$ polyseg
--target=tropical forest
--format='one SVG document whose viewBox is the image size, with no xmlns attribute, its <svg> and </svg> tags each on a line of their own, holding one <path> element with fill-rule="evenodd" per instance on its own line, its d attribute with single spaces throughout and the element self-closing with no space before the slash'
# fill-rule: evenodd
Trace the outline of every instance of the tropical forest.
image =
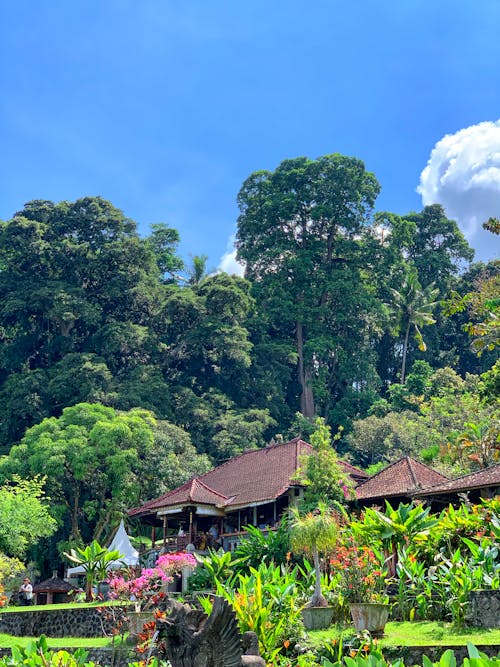
<svg viewBox="0 0 500 667">
<path fill-rule="evenodd" d="M 0 582 L 22 562 L 41 578 L 60 568 L 64 555 L 90 544 L 105 544 L 126 512 L 245 452 L 299 437 L 372 475 L 403 456 L 411 456 L 451 478 L 500 463 L 499 261 L 474 262 L 474 252 L 455 223 L 438 203 L 403 215 L 376 207 L 381 185 L 358 158 L 332 154 L 313 159 L 302 157 L 283 160 L 274 171 L 254 171 L 236 194 L 239 212 L 234 246 L 245 277 L 212 270 L 202 248 L 193 248 L 188 260 L 179 255 L 180 236 L 173 221 L 157 221 L 144 237 L 116 203 L 91 195 L 74 201 L 31 200 L 0 225 L 0 569 Z M 370 509 L 355 517 L 336 498 L 327 508 L 312 470 L 315 511 L 288 517 L 285 538 L 280 529 L 266 541 L 255 528 L 234 556 L 213 553 L 196 573 L 199 588 L 212 588 L 231 603 L 238 599 L 241 627 L 255 629 L 248 621 L 257 590 L 320 586 L 334 593 L 345 572 L 371 571 L 358 585 L 399 575 L 393 591 L 402 621 L 445 619 L 462 623 L 466 609 L 459 576 L 467 564 L 478 586 L 500 580 L 498 502 L 448 511 L 439 517 L 420 505 Z M 289 631 L 300 645 L 298 606 L 285 611 L 286 595 L 279 601 L 270 591 L 259 613 L 277 614 L 270 625 L 262 620 L 261 651 L 268 664 L 321 664 L 291 655 Z M 333 579 L 315 572 L 314 546 L 317 536 L 329 538 L 318 549 L 341 545 L 329 559 Z M 431 585 L 434 552 L 447 548 L 439 584 Z M 494 247 L 499 242 L 500 222 L 494 218 L 483 221 Z M 361 552 L 348 541 L 357 534 Z M 322 665 L 334 659 L 324 653 Z"/>
</svg>

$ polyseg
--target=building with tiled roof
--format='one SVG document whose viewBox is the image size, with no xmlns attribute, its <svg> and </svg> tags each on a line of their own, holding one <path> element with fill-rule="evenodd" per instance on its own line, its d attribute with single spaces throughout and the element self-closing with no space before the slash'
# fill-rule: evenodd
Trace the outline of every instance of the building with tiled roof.
<svg viewBox="0 0 500 667">
<path fill-rule="evenodd" d="M 249 524 L 262 527 L 274 526 L 286 508 L 302 495 L 302 486 L 295 478 L 304 458 L 312 452 L 312 446 L 298 437 L 288 442 L 272 444 L 261 449 L 251 450 L 233 458 L 208 472 L 159 497 L 129 511 L 129 516 L 161 528 L 163 542 L 168 546 L 169 539 L 173 540 L 172 531 L 177 531 L 174 547 L 182 547 L 190 537 L 208 532 L 208 526 L 215 523 L 225 545 L 230 548 L 237 535 L 241 534 L 245 525 Z M 368 478 L 367 474 L 347 463 L 340 461 L 344 471 L 357 483 Z"/>
<path fill-rule="evenodd" d="M 36 584 L 33 587 L 33 592 L 35 599 L 35 604 L 39 605 L 68 602 L 72 600 L 71 592 L 73 591 L 74 587 L 66 581 L 58 577 L 55 571 L 52 576 L 52 577 Z"/>
<path fill-rule="evenodd" d="M 402 502 L 409 502 L 415 493 L 425 488 L 448 481 L 446 477 L 409 456 L 405 456 L 368 479 L 357 487 L 355 491 L 358 503 L 364 505 L 379 503 L 386 499 L 396 505 Z"/>
<path fill-rule="evenodd" d="M 443 504 L 447 505 L 460 500 L 461 495 L 466 494 L 471 502 L 477 502 L 481 499 L 491 498 L 500 495 L 500 464 L 496 464 L 488 468 L 464 475 L 456 479 L 443 481 L 415 493 L 414 496 L 418 498 L 425 497 L 435 504 Z"/>
</svg>

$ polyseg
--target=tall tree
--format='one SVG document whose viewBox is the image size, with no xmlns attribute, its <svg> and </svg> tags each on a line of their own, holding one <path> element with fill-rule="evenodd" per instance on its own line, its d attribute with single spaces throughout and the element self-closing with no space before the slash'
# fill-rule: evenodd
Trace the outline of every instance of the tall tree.
<svg viewBox="0 0 500 667">
<path fill-rule="evenodd" d="M 143 402 L 164 417 L 167 407 L 163 398 L 169 393 L 165 380 L 156 383 L 156 398 L 148 394 L 142 381 L 142 392 L 138 387 L 138 378 L 153 377 L 163 352 L 159 338 L 150 323 L 163 302 L 164 284 L 183 263 L 174 255 L 179 233 L 163 225 L 155 225 L 150 239 L 139 238 L 135 224 L 109 202 L 97 197 L 85 197 L 74 202 L 55 203 L 37 200 L 29 203 L 9 221 L 0 224 L 0 293 L 2 297 L 0 309 L 0 443 L 7 447 L 21 437 L 25 429 L 45 416 L 58 415 L 65 406 L 82 401 L 100 401 L 120 407 L 137 406 Z"/>
<path fill-rule="evenodd" d="M 412 212 L 402 217 L 402 224 L 413 227 L 411 236 L 403 247 L 408 255 L 408 259 L 414 264 L 417 269 L 420 281 L 424 284 L 434 283 L 442 294 L 448 290 L 453 278 L 474 258 L 474 251 L 470 246 L 460 230 L 456 222 L 446 217 L 443 207 L 438 204 L 426 206 L 421 212 Z"/>
<path fill-rule="evenodd" d="M 365 170 L 363 163 L 357 159 L 335 154 L 321 157 L 315 160 L 302 157 L 283 161 L 274 172 L 264 171 L 255 172 L 245 181 L 238 195 L 240 211 L 236 241 L 238 258 L 246 264 L 246 276 L 255 283 L 255 292 L 260 307 L 266 311 L 274 338 L 293 336 L 298 381 L 300 388 L 300 409 L 305 416 L 312 417 L 316 413 L 314 383 L 320 379 L 326 393 L 340 400 L 346 389 L 362 378 L 361 368 L 349 368 L 349 344 L 364 345 L 370 325 L 369 291 L 363 276 L 357 237 L 362 227 L 370 222 L 370 212 L 380 188 L 375 177 Z M 331 386 L 333 377 L 339 378 L 335 386 Z"/>
</svg>

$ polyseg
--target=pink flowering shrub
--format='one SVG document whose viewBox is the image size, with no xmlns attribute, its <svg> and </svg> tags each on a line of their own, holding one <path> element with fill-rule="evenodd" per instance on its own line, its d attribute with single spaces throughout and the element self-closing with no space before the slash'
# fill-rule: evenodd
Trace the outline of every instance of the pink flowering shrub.
<svg viewBox="0 0 500 667">
<path fill-rule="evenodd" d="M 185 567 L 189 567 L 193 568 L 196 567 L 196 559 L 191 553 L 183 552 L 178 552 L 176 553 L 170 553 L 161 555 L 156 562 L 156 566 L 168 574 L 173 574 L 178 573 Z"/>
<path fill-rule="evenodd" d="M 185 552 L 171 553 L 161 555 L 157 560 L 154 568 L 146 568 L 142 569 L 140 575 L 134 578 L 129 578 L 113 573 L 108 580 L 110 588 L 110 597 L 117 599 L 135 599 L 139 600 L 152 595 L 157 592 L 164 586 L 173 580 L 173 575 L 178 575 L 184 567 L 196 567 L 196 561 L 193 555 Z"/>
</svg>

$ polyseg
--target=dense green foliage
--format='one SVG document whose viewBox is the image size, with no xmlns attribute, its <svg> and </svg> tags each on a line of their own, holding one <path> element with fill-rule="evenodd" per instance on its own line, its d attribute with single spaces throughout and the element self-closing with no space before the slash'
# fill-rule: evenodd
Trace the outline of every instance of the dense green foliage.
<svg viewBox="0 0 500 667">
<path fill-rule="evenodd" d="M 35 475 L 32 479 L 24 480 L 17 476 L 13 476 L 13 482 L 0 487 L 0 554 L 17 558 L 25 556 L 27 549 L 35 544 L 40 538 L 52 535 L 56 529 L 56 522 L 49 513 L 49 504 L 44 492 L 45 480 Z M 2 578 L 2 568 L 0 564 L 0 582 Z M 2 562 L 7 563 L 8 559 Z"/>
<path fill-rule="evenodd" d="M 320 448 L 308 473 L 329 497 L 340 491 L 338 482 L 328 490 L 320 475 L 332 462 L 332 447 L 359 465 L 379 464 L 408 452 L 439 465 L 478 468 L 498 460 L 498 263 L 471 265 L 473 253 L 454 221 L 447 219 L 439 204 L 403 216 L 374 210 L 380 184 L 359 159 L 335 154 L 313 160 L 302 157 L 283 161 L 275 171 L 256 171 L 244 182 L 238 196 L 240 211 L 236 240 L 238 256 L 246 265 L 245 277 L 206 273 L 206 257 L 198 254 L 187 268 L 177 254 L 178 231 L 160 222 L 145 239 L 138 235 L 135 222 L 100 197 L 85 197 L 74 202 L 31 201 L 0 227 L 0 422 L 1 481 L 9 482 L 16 473 L 26 478 L 47 474 L 52 515 L 60 527 L 53 540 L 41 542 L 36 559 L 55 553 L 54 541 L 101 539 L 124 509 L 168 490 L 247 449 L 262 446 L 272 438 L 310 436 L 318 415 L 340 437 Z"/>
<path fill-rule="evenodd" d="M 0 227 L 0 445 L 6 453 L 23 435 L 27 428 L 79 402 L 99 402 L 119 410 L 141 407 L 187 432 L 199 453 L 207 453 L 216 463 L 250 447 L 260 446 L 275 433 L 289 433 L 297 410 L 307 417 L 322 416 L 333 429 L 342 424 L 348 434 L 354 419 L 363 418 L 396 381 L 404 382 L 416 359 L 424 358 L 434 370 L 450 365 L 461 375 L 489 370 L 496 357 L 488 342 L 480 358 L 473 351 L 465 326 L 476 331 L 493 307 L 499 269 L 495 264 L 461 273 L 473 254 L 454 222 L 447 219 L 438 205 L 404 216 L 372 212 L 380 186 L 360 160 L 335 154 L 314 160 L 299 158 L 284 161 L 275 172 L 257 172 L 249 177 L 240 191 L 237 252 L 246 265 L 246 280 L 222 274 L 205 275 L 205 259 L 198 255 L 186 272 L 176 252 L 178 233 L 164 224 L 154 224 L 149 238 L 140 238 L 133 222 L 104 199 L 87 197 L 73 203 L 31 202 Z M 451 305 L 468 296 L 462 307 Z"/>
<path fill-rule="evenodd" d="M 367 644 L 365 654 L 376 648 L 365 635 L 355 638 L 351 632 L 348 649 L 340 643 L 316 642 L 311 651 L 303 654 L 307 642 L 298 612 L 318 591 L 318 574 L 324 598 L 334 609 L 339 626 L 350 625 L 349 602 L 391 602 L 392 619 L 399 620 L 452 622 L 454 633 L 466 625 L 466 610 L 471 591 L 500 589 L 500 504 L 498 500 L 487 500 L 476 506 L 464 504 L 457 508 L 451 506 L 434 515 L 420 504 L 399 505 L 396 509 L 387 504 L 385 511 L 370 509 L 361 516 L 333 515 L 322 508 L 320 512 L 301 515 L 296 511 L 292 517 L 291 546 L 312 559 L 316 546 L 322 549 L 323 558 L 314 567 L 306 560 L 298 564 L 291 555 L 274 549 L 275 537 L 271 534 L 256 539 L 254 531 L 240 545 L 237 554 L 212 552 L 201 560 L 201 566 L 192 578 L 213 589 L 233 604 L 241 630 L 252 629 L 257 633 L 262 654 L 273 664 L 282 666 L 329 665 L 333 655 L 338 658 Z M 345 631 L 337 628 L 336 640 Z M 204 607 L 211 607 L 208 596 Z"/>
</svg>

